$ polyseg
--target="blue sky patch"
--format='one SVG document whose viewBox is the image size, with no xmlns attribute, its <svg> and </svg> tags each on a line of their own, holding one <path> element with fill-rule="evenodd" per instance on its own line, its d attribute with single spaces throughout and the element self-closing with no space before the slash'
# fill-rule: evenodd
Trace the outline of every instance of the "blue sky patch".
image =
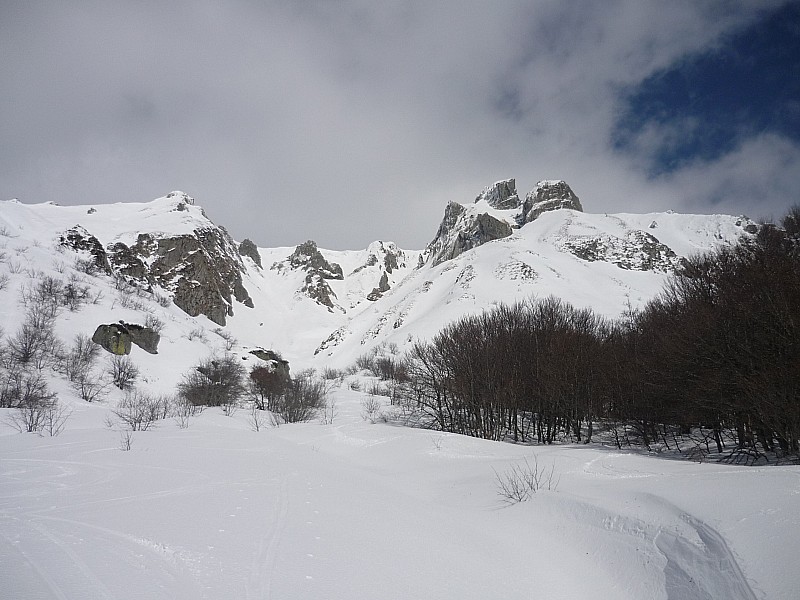
<svg viewBox="0 0 800 600">
<path fill-rule="evenodd" d="M 733 150 L 745 139 L 764 133 L 778 134 L 796 142 L 800 141 L 800 3 L 793 2 L 767 15 L 755 24 L 728 37 L 713 51 L 689 56 L 644 80 L 639 86 L 626 91 L 618 120 L 612 132 L 612 144 L 617 151 L 639 155 L 645 159 L 650 175 L 655 176 L 673 171 L 697 161 L 712 161 Z"/>
</svg>

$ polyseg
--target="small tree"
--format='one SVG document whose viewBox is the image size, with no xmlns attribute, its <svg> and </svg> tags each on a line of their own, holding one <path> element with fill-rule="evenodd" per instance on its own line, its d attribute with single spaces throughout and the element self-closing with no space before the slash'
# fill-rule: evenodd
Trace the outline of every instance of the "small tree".
<svg viewBox="0 0 800 600">
<path fill-rule="evenodd" d="M 285 394 L 278 400 L 277 411 L 284 421 L 288 423 L 309 421 L 315 417 L 318 411 L 325 406 L 326 398 L 324 382 L 314 377 L 313 372 L 307 371 L 300 374 L 291 380 Z"/>
<path fill-rule="evenodd" d="M 166 398 L 153 396 L 134 390 L 129 390 L 113 412 L 121 424 L 131 431 L 144 431 L 150 429 L 157 420 L 163 419 L 168 411 L 165 408 Z"/>
<path fill-rule="evenodd" d="M 100 346 L 94 343 L 88 335 L 79 332 L 75 337 L 71 346 L 67 348 L 60 360 L 59 368 L 69 380 L 70 382 L 74 383 L 84 378 L 93 365 L 100 351 Z"/>
<path fill-rule="evenodd" d="M 10 398 L 9 405 L 16 406 L 16 411 L 9 416 L 11 425 L 21 432 L 40 432 L 47 426 L 49 418 L 53 430 L 60 432 L 63 423 L 59 426 L 57 422 L 63 417 L 63 413 L 59 416 L 57 406 L 57 395 L 50 391 L 44 378 L 39 372 L 33 372 L 22 371 L 14 374 L 13 380 L 9 381 L 10 387 L 7 391 Z"/>
<path fill-rule="evenodd" d="M 278 401 L 286 392 L 289 385 L 290 381 L 284 372 L 277 369 L 259 365 L 252 368 L 249 374 L 248 385 L 248 390 L 256 406 L 260 410 L 264 410 L 277 411 Z"/>
</svg>

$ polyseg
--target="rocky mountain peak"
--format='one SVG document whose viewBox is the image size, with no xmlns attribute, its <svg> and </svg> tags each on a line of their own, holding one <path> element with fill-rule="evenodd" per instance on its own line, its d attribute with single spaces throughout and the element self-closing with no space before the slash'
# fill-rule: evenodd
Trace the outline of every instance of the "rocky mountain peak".
<svg viewBox="0 0 800 600">
<path fill-rule="evenodd" d="M 515 179 L 506 179 L 495 183 L 487 187 L 479 194 L 475 200 L 476 204 L 482 201 L 486 201 L 492 208 L 503 210 L 515 209 L 519 207 L 521 202 L 516 190 Z"/>
<path fill-rule="evenodd" d="M 320 252 L 316 244 L 312 239 L 306 242 L 297 246 L 295 250 L 287 259 L 290 265 L 294 268 L 318 273 L 324 279 L 333 279 L 340 280 L 344 278 L 341 266 L 336 263 L 329 263 Z"/>
<path fill-rule="evenodd" d="M 521 226 L 534 220 L 544 212 L 565 208 L 584 212 L 579 199 L 566 182 L 562 180 L 545 180 L 537 183 L 537 187 L 527 194 L 522 206 L 522 212 L 517 218 L 519 225 Z"/>
<path fill-rule="evenodd" d="M 304 271 L 306 273 L 303 286 L 299 291 L 330 310 L 335 307 L 333 299 L 337 296 L 325 280 L 343 280 L 344 276 L 341 266 L 337 263 L 329 262 L 322 254 L 313 240 L 309 240 L 297 246 L 293 252 L 286 260 L 277 262 L 270 269 L 280 271 L 287 268 Z"/>
<path fill-rule="evenodd" d="M 166 198 L 175 201 L 176 205 L 184 204 L 185 205 L 194 205 L 196 200 L 184 192 L 180 191 L 173 191 L 166 195 Z"/>
<path fill-rule="evenodd" d="M 481 212 L 473 205 L 468 207 L 451 201 L 446 208 L 444 216 L 436 235 L 419 259 L 421 263 L 431 261 L 434 266 L 456 257 L 464 252 L 493 240 L 510 236 L 512 232 L 511 225 L 505 221 L 495 217 L 486 212 Z"/>
</svg>

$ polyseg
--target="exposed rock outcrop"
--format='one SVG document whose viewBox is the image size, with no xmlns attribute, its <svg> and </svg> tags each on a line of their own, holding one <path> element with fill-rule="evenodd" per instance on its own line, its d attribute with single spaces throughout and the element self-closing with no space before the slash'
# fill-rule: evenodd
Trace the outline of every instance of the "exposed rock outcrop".
<svg viewBox="0 0 800 600">
<path fill-rule="evenodd" d="M 242 256 L 246 256 L 252 259 L 256 265 L 260 268 L 262 268 L 261 258 L 256 245 L 250 240 L 246 238 L 240 243 L 239 248 L 239 254 Z"/>
<path fill-rule="evenodd" d="M 142 325 L 120 322 L 119 323 L 105 324 L 98 326 L 92 337 L 92 341 L 111 353 L 117 355 L 126 355 L 130 353 L 132 343 L 151 354 L 157 354 L 157 350 L 160 339 L 160 335 L 153 329 Z"/>
<path fill-rule="evenodd" d="M 131 282 L 147 283 L 150 286 L 153 282 L 153 278 L 151 277 L 147 266 L 135 251 L 122 242 L 117 242 L 108 246 L 108 258 L 115 272 L 121 275 Z"/>
<path fill-rule="evenodd" d="M 328 262 L 321 253 L 314 241 L 310 240 L 297 246 L 294 252 L 284 261 L 274 263 L 271 269 L 279 271 L 288 268 L 306 272 L 304 283 L 299 291 L 330 310 L 334 309 L 335 305 L 333 299 L 337 297 L 326 280 L 344 280 L 344 275 L 340 264 Z"/>
<path fill-rule="evenodd" d="M 527 194 L 520 214 L 517 218 L 518 224 L 522 226 L 534 220 L 544 212 L 565 208 L 584 212 L 579 199 L 564 180 L 545 180 L 537 183 L 537 188 Z"/>
<path fill-rule="evenodd" d="M 367 249 L 368 253 L 365 263 L 354 269 L 351 274 L 355 274 L 360 272 L 369 267 L 372 267 L 382 263 L 384 269 L 387 273 L 392 274 L 396 270 L 407 266 L 408 257 L 404 251 L 400 249 L 392 242 L 377 241 L 370 244 Z"/>
<path fill-rule="evenodd" d="M 95 236 L 91 234 L 82 226 L 76 225 L 65 232 L 60 236 L 59 241 L 60 245 L 67 247 L 79 252 L 88 252 L 91 257 L 92 265 L 98 270 L 107 274 L 112 274 L 112 269 L 107 254 L 102 244 Z"/>
<path fill-rule="evenodd" d="M 682 258 L 677 256 L 675 252 L 652 235 L 641 230 L 632 230 L 627 232 L 624 238 L 606 234 L 600 236 L 567 238 L 561 244 L 561 248 L 588 262 L 601 261 L 607 262 L 626 270 L 672 272 L 682 264 Z"/>
<path fill-rule="evenodd" d="M 434 266 L 456 257 L 464 252 L 493 240 L 507 237 L 512 234 L 511 224 L 485 213 L 480 213 L 472 206 L 466 207 L 458 203 L 450 202 L 445 210 L 445 214 L 435 237 L 423 253 L 421 260 L 431 261 Z"/>
<path fill-rule="evenodd" d="M 379 299 L 384 293 L 390 289 L 390 286 L 388 280 L 388 274 L 384 271 L 377 287 L 372 290 L 367 296 L 367 299 L 371 301 L 375 301 Z"/>
<path fill-rule="evenodd" d="M 233 316 L 232 297 L 244 305 L 253 308 L 253 303 L 242 282 L 243 265 L 235 245 L 228 234 L 222 228 L 210 227 L 195 230 L 193 234 L 158 239 L 140 236 L 137 246 L 151 260 L 149 272 L 154 281 L 166 289 L 174 292 L 173 302 L 191 316 L 204 315 L 219 325 L 225 325 L 227 316 Z"/>
<path fill-rule="evenodd" d="M 249 351 L 250 354 L 267 363 L 268 367 L 288 381 L 290 378 L 290 367 L 289 362 L 282 358 L 282 357 L 277 351 L 261 348 L 256 348 Z"/>
<path fill-rule="evenodd" d="M 343 280 L 344 276 L 341 266 L 336 263 L 329 263 L 320 252 L 316 244 L 312 239 L 306 242 L 297 246 L 294 252 L 288 258 L 289 263 L 293 268 L 297 268 L 305 270 L 309 272 L 315 272 L 325 279 Z"/>
<path fill-rule="evenodd" d="M 199 207 L 194 207 L 194 199 L 182 192 L 173 192 L 167 195 L 169 211 L 191 213 L 187 220 L 198 225 L 191 233 L 161 237 L 159 233 L 139 233 L 134 244 L 130 246 L 121 241 L 115 241 L 104 248 L 101 242 L 81 226 L 74 227 L 61 234 L 60 241 L 63 246 L 91 254 L 94 267 L 107 274 L 123 278 L 129 283 L 151 290 L 155 284 L 172 293 L 173 302 L 191 316 L 204 315 L 219 325 L 225 325 L 227 317 L 233 315 L 233 299 L 252 308 L 253 302 L 243 284 L 242 275 L 245 269 L 239 250 L 225 229 L 210 222 Z"/>
<path fill-rule="evenodd" d="M 521 202 L 516 190 L 515 179 L 508 179 L 497 182 L 483 190 L 476 199 L 475 203 L 485 200 L 492 208 L 504 210 L 519 208 Z"/>
</svg>

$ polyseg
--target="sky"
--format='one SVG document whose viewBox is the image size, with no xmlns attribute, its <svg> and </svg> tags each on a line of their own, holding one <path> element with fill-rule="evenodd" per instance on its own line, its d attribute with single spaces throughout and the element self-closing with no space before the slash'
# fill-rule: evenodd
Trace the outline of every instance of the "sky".
<svg viewBox="0 0 800 600">
<path fill-rule="evenodd" d="M 565 179 L 589 212 L 679 212 L 745 214 L 753 218 L 780 217 L 800 197 L 800 2 L 712 0 L 500 0 L 364 0 L 92 1 L 50 2 L 6 0 L 0 6 L 0 197 L 29 203 L 52 201 L 63 205 L 148 201 L 178 189 L 186 192 L 237 239 L 249 238 L 262 247 L 293 246 L 312 238 L 324 249 L 359 249 L 376 239 L 391 240 L 408 249 L 422 249 L 433 237 L 448 201 L 470 203 L 487 184 L 513 177 L 522 195 L 543 179 Z"/>
</svg>

